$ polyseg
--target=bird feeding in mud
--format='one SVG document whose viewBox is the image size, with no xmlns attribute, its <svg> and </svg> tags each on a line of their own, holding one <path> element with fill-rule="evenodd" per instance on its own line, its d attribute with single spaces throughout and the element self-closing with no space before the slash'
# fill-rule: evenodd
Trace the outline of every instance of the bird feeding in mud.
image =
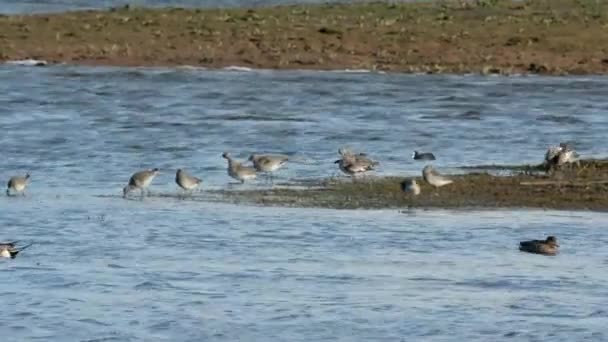
<svg viewBox="0 0 608 342">
<path fill-rule="evenodd" d="M 149 193 L 148 187 L 159 172 L 158 167 L 153 169 L 140 171 L 135 173 L 131 176 L 127 185 L 123 189 L 123 197 L 126 198 L 130 192 L 137 189 L 140 190 L 140 196 L 143 200 L 146 192 Z"/>
</svg>

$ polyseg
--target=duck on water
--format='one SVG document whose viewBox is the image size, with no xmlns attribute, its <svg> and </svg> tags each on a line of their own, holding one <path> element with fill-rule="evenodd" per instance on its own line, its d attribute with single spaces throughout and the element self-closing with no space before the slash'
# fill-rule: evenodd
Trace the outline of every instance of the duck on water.
<svg viewBox="0 0 608 342">
<path fill-rule="evenodd" d="M 556 238 L 553 236 L 549 236 L 544 240 L 534 240 L 522 241 L 519 246 L 519 250 L 523 252 L 546 255 L 555 255 L 558 253 L 559 245 Z"/>
</svg>

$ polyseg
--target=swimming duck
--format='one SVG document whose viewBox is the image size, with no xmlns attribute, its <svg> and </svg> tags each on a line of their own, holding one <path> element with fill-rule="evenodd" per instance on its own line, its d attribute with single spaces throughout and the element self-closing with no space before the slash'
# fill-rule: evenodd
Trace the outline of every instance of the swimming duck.
<svg viewBox="0 0 608 342">
<path fill-rule="evenodd" d="M 520 242 L 519 249 L 521 251 L 531 253 L 547 255 L 556 255 L 558 252 L 559 245 L 556 238 L 553 236 L 549 236 L 544 240 L 534 240 L 524 241 Z"/>
<path fill-rule="evenodd" d="M 14 241 L 12 242 L 0 242 L 0 257 L 3 258 L 10 258 L 12 259 L 16 258 L 17 254 L 24 250 L 25 249 L 31 246 L 31 244 L 19 247 L 16 245 L 18 241 Z"/>
</svg>

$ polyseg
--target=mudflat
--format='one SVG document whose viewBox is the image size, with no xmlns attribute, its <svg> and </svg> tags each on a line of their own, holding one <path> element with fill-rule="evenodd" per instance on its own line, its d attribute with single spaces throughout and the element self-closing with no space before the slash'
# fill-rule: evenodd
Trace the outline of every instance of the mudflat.
<svg viewBox="0 0 608 342">
<path fill-rule="evenodd" d="M 450 208 L 457 209 L 480 208 L 540 208 L 566 210 L 583 210 L 608 211 L 608 160 L 585 160 L 550 173 L 545 172 L 541 166 L 496 166 L 462 167 L 463 173 L 449 176 L 455 182 L 436 189 L 428 184 L 420 177 L 369 177 L 357 179 L 328 179 L 304 186 L 290 186 L 267 190 L 223 190 L 214 192 L 220 201 L 266 205 L 347 209 L 410 208 Z M 402 182 L 407 178 L 414 178 L 421 187 L 421 193 L 417 196 L 406 193 L 402 190 Z"/>
<path fill-rule="evenodd" d="M 0 16 L 0 61 L 32 58 L 55 62 L 101 65 L 136 66 L 165 66 L 186 65 L 210 67 L 240 66 L 276 69 L 364 69 L 402 72 L 511 74 L 515 73 L 566 74 L 604 74 L 608 72 L 608 5 L 606 1 L 586 0 L 531 0 L 527 1 L 487 0 L 466 1 L 462 0 L 415 3 L 369 3 L 283 6 L 251 9 L 187 9 L 175 8 L 153 9 L 132 7 L 48 14 Z"/>
</svg>

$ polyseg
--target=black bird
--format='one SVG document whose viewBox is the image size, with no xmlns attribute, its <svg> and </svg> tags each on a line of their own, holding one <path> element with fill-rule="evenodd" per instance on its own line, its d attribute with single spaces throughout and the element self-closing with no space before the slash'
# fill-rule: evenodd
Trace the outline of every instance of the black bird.
<svg viewBox="0 0 608 342">
<path fill-rule="evenodd" d="M 556 255 L 558 251 L 559 245 L 556 238 L 553 236 L 549 236 L 544 240 L 532 240 L 520 242 L 519 250 L 525 252 L 538 254 L 549 255 Z"/>
<path fill-rule="evenodd" d="M 414 151 L 412 155 L 412 158 L 415 160 L 424 160 L 422 161 L 434 160 L 436 159 L 433 153 L 427 152 L 429 153 L 419 153 L 418 151 Z"/>
</svg>

